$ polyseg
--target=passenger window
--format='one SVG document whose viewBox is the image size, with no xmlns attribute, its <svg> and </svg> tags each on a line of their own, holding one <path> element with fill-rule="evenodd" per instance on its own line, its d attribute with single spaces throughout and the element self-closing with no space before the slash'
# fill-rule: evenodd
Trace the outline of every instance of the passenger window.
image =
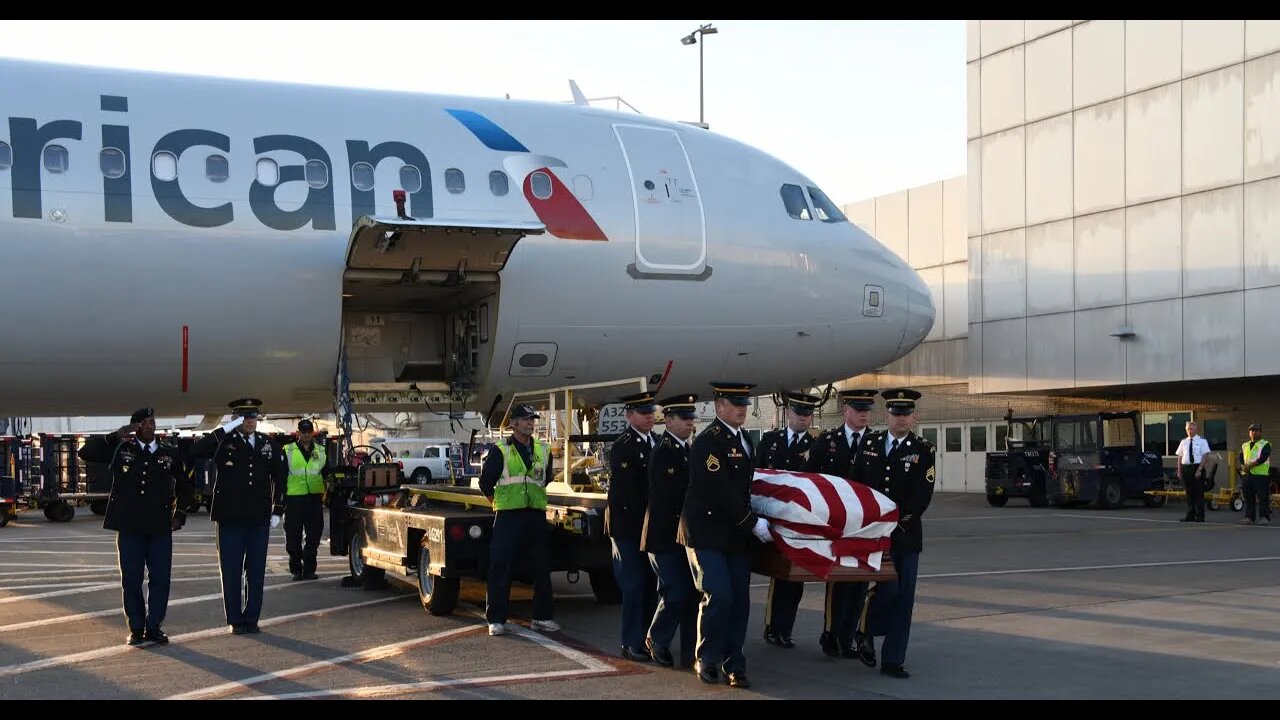
<svg viewBox="0 0 1280 720">
<path fill-rule="evenodd" d="M 8 169 L 12 164 L 12 153 L 11 148 L 6 142 L 0 142 L 0 170 Z"/>
<path fill-rule="evenodd" d="M 100 168 L 104 176 L 111 178 L 118 178 L 123 176 L 126 171 L 126 165 L 124 153 L 120 150 L 115 148 L 105 148 L 100 153 Z"/>
<path fill-rule="evenodd" d="M 798 185 L 784 184 L 781 189 L 781 196 L 786 210 L 789 216 L 796 219 L 808 220 L 812 219 L 811 218 L 808 205 L 802 188 Z"/>
<path fill-rule="evenodd" d="M 847 219 L 835 204 L 819 189 L 813 186 L 808 186 L 808 190 L 812 201 L 817 218 L 822 222 L 831 223 L 847 222 Z"/>
<path fill-rule="evenodd" d="M 400 170 L 399 176 L 402 189 L 410 193 L 419 192 L 422 188 L 422 183 L 421 172 L 415 166 L 409 165 L 404 165 Z"/>
<path fill-rule="evenodd" d="M 509 191 L 509 181 L 507 175 L 501 171 L 492 171 L 489 175 L 489 182 L 492 195 L 500 197 L 507 195 Z"/>
<path fill-rule="evenodd" d="M 206 177 L 211 181 L 217 183 L 225 182 L 229 176 L 229 164 L 228 159 L 224 156 L 215 154 L 211 155 L 206 158 Z"/>
<path fill-rule="evenodd" d="M 43 161 L 45 169 L 52 173 L 62 173 L 67 171 L 69 167 L 69 155 L 67 149 L 60 145 L 50 145 L 44 148 L 43 155 Z"/>
<path fill-rule="evenodd" d="M 305 166 L 305 179 L 310 188 L 322 189 L 328 185 L 328 169 L 324 162 L 317 160 L 309 160 Z"/>
<path fill-rule="evenodd" d="M 463 172 L 456 168 L 450 168 L 445 171 L 445 182 L 446 190 L 452 194 L 462 194 L 465 190 L 465 178 Z"/>
<path fill-rule="evenodd" d="M 531 190 L 536 199 L 544 200 L 549 199 L 552 194 L 552 185 L 551 180 L 548 174 L 539 170 L 531 175 Z"/>
<path fill-rule="evenodd" d="M 172 181 L 176 179 L 177 175 L 177 157 L 172 153 L 163 151 L 154 154 L 152 162 L 152 173 L 157 180 L 164 181 Z"/>
<path fill-rule="evenodd" d="M 351 169 L 352 184 L 357 190 L 364 191 L 370 191 L 374 186 L 374 169 L 371 164 L 364 162 L 358 162 L 353 165 Z"/>
<path fill-rule="evenodd" d="M 257 161 L 256 168 L 256 178 L 259 184 L 269 187 L 273 187 L 279 183 L 279 171 L 278 164 L 273 160 L 269 158 L 262 158 Z"/>
</svg>

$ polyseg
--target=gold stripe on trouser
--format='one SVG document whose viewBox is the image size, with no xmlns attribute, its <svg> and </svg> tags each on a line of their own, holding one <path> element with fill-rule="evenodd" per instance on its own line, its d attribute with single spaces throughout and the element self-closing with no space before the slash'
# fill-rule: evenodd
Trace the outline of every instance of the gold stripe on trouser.
<svg viewBox="0 0 1280 720">
<path fill-rule="evenodd" d="M 870 582 L 864 599 L 862 608 L 857 625 L 857 632 L 864 634 L 868 634 L 869 612 L 878 582 Z"/>
<path fill-rule="evenodd" d="M 826 583 L 824 610 L 824 632 L 831 632 L 833 620 L 832 613 L 834 583 Z"/>
<path fill-rule="evenodd" d="M 770 626 L 772 622 L 772 604 L 777 580 L 771 578 L 767 595 L 765 607 L 764 625 Z"/>
</svg>

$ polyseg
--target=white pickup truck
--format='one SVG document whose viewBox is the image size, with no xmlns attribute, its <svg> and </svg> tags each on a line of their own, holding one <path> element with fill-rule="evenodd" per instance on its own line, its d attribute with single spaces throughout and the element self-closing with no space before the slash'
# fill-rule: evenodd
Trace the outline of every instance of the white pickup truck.
<svg viewBox="0 0 1280 720">
<path fill-rule="evenodd" d="M 401 463 L 404 478 L 410 483 L 425 484 L 435 482 L 450 482 L 456 473 L 455 466 L 459 447 L 455 441 L 449 438 L 431 438 L 409 437 L 388 438 L 376 437 L 369 444 L 377 448 L 386 448 L 391 456 L 389 461 Z"/>
</svg>

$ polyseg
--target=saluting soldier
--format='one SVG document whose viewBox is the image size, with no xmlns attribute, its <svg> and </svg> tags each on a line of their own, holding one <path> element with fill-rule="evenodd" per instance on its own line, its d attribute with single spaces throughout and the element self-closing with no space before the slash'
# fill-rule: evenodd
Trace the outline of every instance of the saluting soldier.
<svg viewBox="0 0 1280 720">
<path fill-rule="evenodd" d="M 838 392 L 842 407 L 843 423 L 819 435 L 810 452 L 805 470 L 850 479 L 855 452 L 870 433 L 870 413 L 879 389 L 852 389 Z M 861 610 L 867 587 L 867 583 L 827 583 L 824 607 L 824 630 L 820 637 L 820 647 L 827 656 L 850 658 L 857 657 L 854 641 L 855 626 Z"/>
<path fill-rule="evenodd" d="M 807 463 L 813 437 L 808 433 L 814 409 L 822 401 L 816 396 L 803 393 L 787 393 L 786 398 L 786 427 L 765 433 L 757 450 L 755 466 L 759 469 L 802 471 Z M 771 579 L 765 616 L 764 637 L 766 642 L 787 649 L 796 647 L 791 636 L 805 583 Z"/>
<path fill-rule="evenodd" d="M 160 627 L 165 619 L 170 588 L 172 556 L 172 532 L 181 528 L 185 521 L 183 509 L 192 505 L 194 492 L 176 447 L 157 441 L 154 408 L 148 407 L 133 412 L 129 424 L 110 434 L 91 436 L 78 454 L 84 461 L 108 464 L 112 482 L 103 528 L 117 531 L 117 545 L 124 609 L 130 632 L 126 640 L 129 646 L 148 641 L 163 644 L 170 640 Z M 143 584 L 144 569 L 149 576 L 149 594 L 144 599 Z"/>
<path fill-rule="evenodd" d="M 647 391 L 619 398 L 624 403 L 628 427 L 613 443 L 610 450 L 610 476 L 604 529 L 611 539 L 614 574 L 621 591 L 621 657 L 638 662 L 646 662 L 651 658 L 645 643 L 646 632 L 657 601 L 657 580 L 647 556 L 641 549 L 641 539 L 648 499 L 649 476 L 648 467 L 649 458 L 656 444 L 651 432 L 655 422 L 656 407 L 652 393 Z"/>
<path fill-rule="evenodd" d="M 722 670 L 731 687 L 749 688 L 743 647 L 749 621 L 750 551 L 753 536 L 761 542 L 772 542 L 768 521 L 753 514 L 750 507 L 750 489 L 753 478 L 752 443 L 742 429 L 754 384 L 724 381 L 713 383 L 717 419 L 697 436 L 690 450 L 690 479 L 676 541 L 685 546 L 697 589 L 704 594 L 699 607 L 695 671 L 703 682 L 717 684 Z"/>
<path fill-rule="evenodd" d="M 912 432 L 915 422 L 915 404 L 922 394 L 906 387 L 883 392 L 888 413 L 888 431 L 873 434 L 862 446 L 853 469 L 853 478 L 886 495 L 898 505 L 899 522 L 892 534 L 890 553 L 897 575 L 897 581 L 872 584 L 858 622 L 857 649 L 860 659 L 869 666 L 877 664 L 872 636 L 881 635 L 885 638 L 882 645 L 881 673 L 904 680 L 910 676 L 904 665 L 912 618 L 919 560 L 923 545 L 921 518 L 931 501 L 935 483 L 935 447 Z"/>
<path fill-rule="evenodd" d="M 278 450 L 266 435 L 255 432 L 263 401 L 245 397 L 230 404 L 234 418 L 195 443 L 191 451 L 193 457 L 212 457 L 214 478 L 210 518 L 214 523 L 226 620 L 233 634 L 257 633 L 262 605 L 270 528 L 279 527 L 283 513 L 283 496 L 287 471 Z M 242 575 L 246 590 L 242 598 Z"/>
<path fill-rule="evenodd" d="M 681 641 L 681 667 L 692 666 L 696 633 L 697 606 L 694 601 L 695 589 L 685 548 L 677 542 L 677 530 L 689 482 L 689 446 L 696 417 L 697 395 L 681 394 L 660 401 L 664 416 L 665 431 L 650 457 L 648 465 L 649 489 L 641 543 L 658 578 L 657 605 L 648 629 L 646 647 L 653 660 L 664 667 L 671 667 L 675 664 L 670 648 L 678 628 Z"/>
</svg>

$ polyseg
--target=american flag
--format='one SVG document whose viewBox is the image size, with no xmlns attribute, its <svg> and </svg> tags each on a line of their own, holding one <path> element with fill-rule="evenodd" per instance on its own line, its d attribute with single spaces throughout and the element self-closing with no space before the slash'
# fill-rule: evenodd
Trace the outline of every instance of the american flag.
<svg viewBox="0 0 1280 720">
<path fill-rule="evenodd" d="M 793 563 L 825 579 L 834 566 L 879 570 L 883 554 L 890 546 L 890 537 L 900 517 L 896 504 L 885 495 L 865 485 L 831 475 L 756 469 L 751 490 L 751 505 L 753 513 L 768 519 L 777 548 Z"/>
</svg>

